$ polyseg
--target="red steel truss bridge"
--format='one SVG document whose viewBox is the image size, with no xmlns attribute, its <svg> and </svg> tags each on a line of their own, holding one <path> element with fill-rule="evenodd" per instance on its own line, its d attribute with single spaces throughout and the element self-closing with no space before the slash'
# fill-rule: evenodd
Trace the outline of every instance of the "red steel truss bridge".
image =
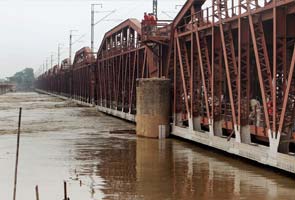
<svg viewBox="0 0 295 200">
<path fill-rule="evenodd" d="M 141 78 L 165 77 L 171 79 L 171 118 L 174 126 L 202 132 L 209 135 L 231 138 L 240 143 L 255 143 L 269 147 L 270 151 L 288 154 L 295 151 L 293 144 L 295 137 L 294 125 L 295 115 L 295 78 L 294 74 L 295 56 L 295 0 L 213 0 L 210 6 L 204 7 L 205 0 L 188 0 L 173 21 L 158 20 L 152 23 L 145 21 L 140 22 L 135 19 L 128 19 L 105 34 L 98 51 L 95 56 L 89 48 L 85 47 L 78 51 L 72 65 L 66 58 L 60 66 L 56 66 L 39 76 L 36 85 L 38 89 L 95 105 L 104 111 L 133 121 L 136 114 L 136 79 Z"/>
</svg>

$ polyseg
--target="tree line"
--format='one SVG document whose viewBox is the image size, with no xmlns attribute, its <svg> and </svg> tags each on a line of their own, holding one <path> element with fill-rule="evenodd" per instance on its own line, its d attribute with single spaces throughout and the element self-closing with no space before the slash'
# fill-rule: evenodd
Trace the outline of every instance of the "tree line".
<svg viewBox="0 0 295 200">
<path fill-rule="evenodd" d="M 7 78 L 9 82 L 17 84 L 16 85 L 16 90 L 21 91 L 32 91 L 34 88 L 35 77 L 34 76 L 34 70 L 31 68 L 25 68 L 25 69 L 16 73 L 11 77 L 9 77 Z"/>
</svg>

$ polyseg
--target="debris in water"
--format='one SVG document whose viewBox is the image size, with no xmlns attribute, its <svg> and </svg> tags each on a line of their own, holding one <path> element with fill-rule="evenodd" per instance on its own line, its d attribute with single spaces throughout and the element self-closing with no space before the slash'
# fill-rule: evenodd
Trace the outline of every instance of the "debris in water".
<svg viewBox="0 0 295 200">
<path fill-rule="evenodd" d="M 136 134 L 136 131 L 134 130 L 112 130 L 111 129 L 110 134 Z"/>
</svg>

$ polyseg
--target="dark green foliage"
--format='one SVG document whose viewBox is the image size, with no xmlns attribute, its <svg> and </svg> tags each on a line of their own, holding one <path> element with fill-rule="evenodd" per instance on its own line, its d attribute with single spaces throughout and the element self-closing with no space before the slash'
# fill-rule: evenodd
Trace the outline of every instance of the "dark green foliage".
<svg viewBox="0 0 295 200">
<path fill-rule="evenodd" d="M 35 80 L 34 74 L 34 70 L 31 68 L 25 68 L 25 69 L 19 72 L 15 73 L 15 75 L 11 77 L 8 78 L 10 82 L 16 83 L 17 85 L 17 90 L 28 91 L 33 89 L 33 85 Z"/>
</svg>

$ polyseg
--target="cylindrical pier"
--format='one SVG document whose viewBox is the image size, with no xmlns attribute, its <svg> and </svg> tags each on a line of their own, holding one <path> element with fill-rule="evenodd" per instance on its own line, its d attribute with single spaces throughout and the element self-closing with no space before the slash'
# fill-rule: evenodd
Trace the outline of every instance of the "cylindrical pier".
<svg viewBox="0 0 295 200">
<path fill-rule="evenodd" d="M 138 136 L 153 138 L 160 138 L 167 137 L 169 133 L 169 126 L 170 104 L 170 80 L 162 78 L 149 78 L 147 79 L 138 79 L 137 82 L 137 89 L 136 87 L 137 96 L 136 109 L 137 107 L 136 120 L 136 131 Z"/>
</svg>

